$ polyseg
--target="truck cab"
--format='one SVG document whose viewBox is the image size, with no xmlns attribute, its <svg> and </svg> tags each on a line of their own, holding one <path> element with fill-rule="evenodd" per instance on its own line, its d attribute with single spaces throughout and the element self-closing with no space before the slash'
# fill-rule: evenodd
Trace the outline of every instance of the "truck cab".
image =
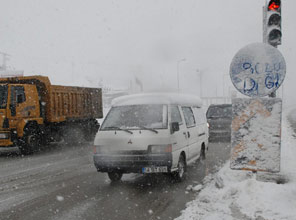
<svg viewBox="0 0 296 220">
<path fill-rule="evenodd" d="M 27 120 L 32 120 L 32 118 L 36 119 L 40 122 L 40 107 L 38 94 L 37 89 L 35 85 L 25 84 L 0 84 L 0 146 L 10 146 L 16 144 L 17 139 L 24 136 L 23 130 Z"/>
</svg>

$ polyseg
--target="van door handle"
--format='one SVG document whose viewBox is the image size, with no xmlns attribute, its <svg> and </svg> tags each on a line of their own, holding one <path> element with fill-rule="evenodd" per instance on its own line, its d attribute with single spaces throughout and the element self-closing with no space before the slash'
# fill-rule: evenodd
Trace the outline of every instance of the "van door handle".
<svg viewBox="0 0 296 220">
<path fill-rule="evenodd" d="M 188 133 L 188 138 L 190 138 L 190 132 L 188 130 L 187 135 Z"/>
<path fill-rule="evenodd" d="M 187 138 L 187 136 L 186 132 L 184 132 L 182 133 L 186 136 L 184 137 Z"/>
</svg>

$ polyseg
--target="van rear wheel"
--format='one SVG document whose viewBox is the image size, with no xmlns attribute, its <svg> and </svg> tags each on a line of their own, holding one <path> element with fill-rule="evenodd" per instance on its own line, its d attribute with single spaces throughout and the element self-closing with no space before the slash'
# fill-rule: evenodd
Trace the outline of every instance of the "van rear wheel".
<svg viewBox="0 0 296 220">
<path fill-rule="evenodd" d="M 202 145 L 200 153 L 200 158 L 201 160 L 205 160 L 206 158 L 206 150 L 204 145 Z"/>
<path fill-rule="evenodd" d="M 178 163 L 178 169 L 177 171 L 173 173 L 173 176 L 176 181 L 181 182 L 185 179 L 186 175 L 186 172 L 187 168 L 185 159 L 183 155 L 180 155 Z"/>
<path fill-rule="evenodd" d="M 111 181 L 113 182 L 117 182 L 121 180 L 123 173 L 119 171 L 111 171 L 113 172 L 108 172 L 108 176 Z"/>
</svg>

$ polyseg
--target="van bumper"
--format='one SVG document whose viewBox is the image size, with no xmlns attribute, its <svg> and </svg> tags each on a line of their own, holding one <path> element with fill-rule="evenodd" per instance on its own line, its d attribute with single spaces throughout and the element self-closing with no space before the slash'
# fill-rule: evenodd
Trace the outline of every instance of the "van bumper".
<svg viewBox="0 0 296 220">
<path fill-rule="evenodd" d="M 100 154 L 96 153 L 93 157 L 95 166 L 98 172 L 111 172 L 115 170 L 119 170 L 123 173 L 144 173 L 143 168 L 150 167 L 167 167 L 167 172 L 171 172 L 172 162 L 172 153 L 152 154 L 135 155 L 117 154 Z"/>
</svg>

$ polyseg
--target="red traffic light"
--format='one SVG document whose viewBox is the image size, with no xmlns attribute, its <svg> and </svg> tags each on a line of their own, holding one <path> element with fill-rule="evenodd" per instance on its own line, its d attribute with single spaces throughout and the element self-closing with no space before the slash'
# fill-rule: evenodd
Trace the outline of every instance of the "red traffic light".
<svg viewBox="0 0 296 220">
<path fill-rule="evenodd" d="M 281 1 L 279 0 L 271 0 L 268 5 L 268 11 L 279 11 L 280 9 Z"/>
</svg>

